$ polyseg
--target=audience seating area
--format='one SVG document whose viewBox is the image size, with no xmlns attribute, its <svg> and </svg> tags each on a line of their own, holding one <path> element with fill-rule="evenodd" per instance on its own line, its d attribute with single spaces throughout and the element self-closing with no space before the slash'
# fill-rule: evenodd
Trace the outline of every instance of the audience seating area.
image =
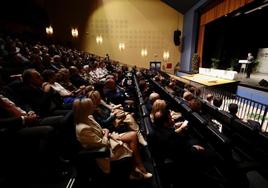
<svg viewBox="0 0 268 188">
<path fill-rule="evenodd" d="M 263 187 L 268 187 L 268 134 L 262 130 L 258 121 L 244 121 L 237 116 L 221 108 L 214 106 L 212 102 L 202 97 L 204 91 L 184 84 L 171 78 L 165 73 L 121 65 L 107 56 L 103 57 L 69 48 L 52 44 L 46 45 L 39 42 L 35 43 L 7 36 L 1 36 L 0 43 L 2 47 L 0 53 L 0 147 L 1 151 L 0 162 L 0 187 L 57 187 L 62 188 L 99 187 L 162 188 L 203 187 L 225 188 L 234 187 L 251 187 L 255 175 L 263 179 Z M 73 105 L 77 102 L 87 98 L 94 99 L 93 95 L 94 91 L 98 91 L 101 101 L 106 104 L 106 108 L 110 110 L 108 115 L 115 119 L 109 124 L 103 117 L 103 124 L 96 118 L 94 112 L 92 116 L 101 127 L 120 133 L 124 133 L 132 130 L 136 132 L 139 143 L 137 148 L 145 167 L 153 175 L 147 179 L 140 173 L 133 174 L 133 156 L 110 161 L 111 173 L 105 173 L 99 164 L 99 160 L 110 158 L 112 151 L 108 145 L 96 148 L 85 148 L 78 138 L 75 122 Z M 118 107 L 125 112 L 123 116 L 130 115 L 139 126 L 134 130 L 127 126 L 127 121 L 121 120 L 117 125 L 115 120 L 120 119 L 112 109 Z M 145 139 L 147 143 L 141 142 L 141 136 Z M 152 93 L 159 97 L 153 100 Z"/>
</svg>

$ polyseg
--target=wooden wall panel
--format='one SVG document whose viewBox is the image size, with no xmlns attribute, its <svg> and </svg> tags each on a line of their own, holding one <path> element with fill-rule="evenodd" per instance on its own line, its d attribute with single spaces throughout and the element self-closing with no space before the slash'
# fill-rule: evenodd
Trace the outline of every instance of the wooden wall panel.
<svg viewBox="0 0 268 188">
<path fill-rule="evenodd" d="M 244 6 L 249 3 L 253 2 L 255 0 L 222 0 L 224 1 L 220 1 L 209 9 L 202 13 L 201 17 L 200 18 L 199 35 L 198 36 L 198 47 L 197 52 L 200 58 L 200 66 L 202 66 L 202 60 L 203 48 L 204 38 L 205 28 L 206 24 L 207 24 L 219 18 L 236 10 Z"/>
</svg>

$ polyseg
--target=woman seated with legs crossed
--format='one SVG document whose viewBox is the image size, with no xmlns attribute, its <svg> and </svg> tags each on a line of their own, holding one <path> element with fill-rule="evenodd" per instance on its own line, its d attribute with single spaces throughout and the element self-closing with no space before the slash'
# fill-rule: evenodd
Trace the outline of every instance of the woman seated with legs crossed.
<svg viewBox="0 0 268 188">
<path fill-rule="evenodd" d="M 121 126 L 122 125 L 126 125 L 128 129 L 129 130 L 136 131 L 138 138 L 139 143 L 144 146 L 148 145 L 147 144 L 147 143 L 140 131 L 139 126 L 133 117 L 130 113 L 126 112 L 121 108 L 123 106 L 117 105 L 109 105 L 104 102 L 101 98 L 100 93 L 97 91 L 92 91 L 90 92 L 89 92 L 88 96 L 93 102 L 96 108 L 95 109 L 93 115 L 95 119 L 102 127 L 107 128 L 111 131 L 112 131 Z"/>
<path fill-rule="evenodd" d="M 76 99 L 73 105 L 74 113 L 76 128 L 76 135 L 78 140 L 84 148 L 89 149 L 94 149 L 106 146 L 110 149 L 111 158 L 101 159 L 97 159 L 97 163 L 104 172 L 108 173 L 110 170 L 110 161 L 117 160 L 126 157 L 133 156 L 134 171 L 142 175 L 145 180 L 152 177 L 151 173 L 147 172 L 143 164 L 138 148 L 138 140 L 137 135 L 135 131 L 131 131 L 120 134 L 114 132 L 110 134 L 108 129 L 102 129 L 100 125 L 96 122 L 92 115 L 95 107 L 91 99 L 85 98 L 83 99 Z"/>
</svg>

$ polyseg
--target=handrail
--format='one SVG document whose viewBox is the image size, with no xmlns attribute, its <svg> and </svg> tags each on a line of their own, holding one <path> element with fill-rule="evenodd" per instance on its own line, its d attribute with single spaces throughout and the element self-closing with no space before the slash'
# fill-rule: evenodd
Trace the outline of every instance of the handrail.
<svg viewBox="0 0 268 188">
<path fill-rule="evenodd" d="M 204 99 L 207 94 L 212 94 L 214 97 L 217 96 L 221 97 L 223 100 L 223 104 L 221 108 L 222 110 L 227 111 L 228 111 L 228 105 L 231 103 L 236 103 L 239 107 L 238 111 L 239 110 L 237 114 L 239 118 L 246 120 L 250 119 L 259 122 L 262 128 L 263 133 L 268 131 L 268 105 L 263 104 L 254 100 L 239 96 L 240 95 L 233 94 L 226 92 L 221 91 L 217 89 L 217 90 L 209 88 L 203 88 L 202 91 L 202 98 Z"/>
</svg>

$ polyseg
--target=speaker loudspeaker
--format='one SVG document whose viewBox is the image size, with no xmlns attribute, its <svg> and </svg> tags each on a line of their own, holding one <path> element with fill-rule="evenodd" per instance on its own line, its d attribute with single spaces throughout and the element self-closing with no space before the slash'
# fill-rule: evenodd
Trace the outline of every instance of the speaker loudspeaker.
<svg viewBox="0 0 268 188">
<path fill-rule="evenodd" d="M 174 33 L 174 44 L 177 46 L 179 46 L 181 42 L 180 39 L 181 35 L 181 31 L 179 30 L 175 30 Z"/>
<path fill-rule="evenodd" d="M 267 81 L 263 79 L 259 82 L 260 87 L 261 86 L 267 87 L 268 85 L 268 81 Z"/>
</svg>

